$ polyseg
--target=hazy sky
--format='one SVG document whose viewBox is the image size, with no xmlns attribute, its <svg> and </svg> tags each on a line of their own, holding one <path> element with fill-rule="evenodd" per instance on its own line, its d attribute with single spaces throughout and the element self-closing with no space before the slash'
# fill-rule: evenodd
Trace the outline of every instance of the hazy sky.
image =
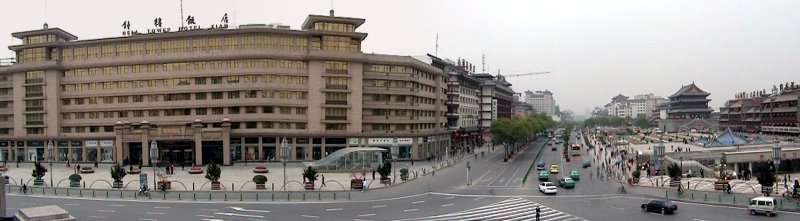
<svg viewBox="0 0 800 221">
<path fill-rule="evenodd" d="M 363 45 L 364 52 L 418 56 L 434 52 L 437 32 L 439 36 L 439 57 L 452 59 L 465 58 L 481 69 L 481 55 L 486 54 L 488 71 L 496 74 L 499 68 L 506 74 L 545 71 L 552 74 L 508 78 L 516 91 L 548 89 L 552 91 L 561 107 L 583 115 L 585 108 L 604 105 L 615 95 L 621 93 L 629 96 L 650 93 L 666 97 L 692 81 L 711 94 L 711 106 L 716 109 L 737 92 L 769 89 L 773 85 L 791 81 L 800 82 L 800 1 L 507 1 L 441 1 L 425 0 L 371 1 L 337 0 L 332 2 L 337 16 L 365 18 L 367 22 L 357 30 L 369 34 Z M 9 35 L 13 32 L 39 29 L 46 20 L 51 27 L 59 27 L 84 39 L 121 36 L 123 20 L 129 20 L 133 28 L 141 32 L 151 27 L 154 17 L 161 17 L 165 27 L 177 28 L 180 24 L 180 0 L 147 0 L 125 1 L 99 0 L 47 1 L 41 0 L 28 0 L 4 4 L 0 34 L 7 37 L 0 41 L 0 47 L 22 43 Z M 224 13 L 229 13 L 231 21 L 237 24 L 258 23 L 283 23 L 297 30 L 308 14 L 327 15 L 332 3 L 328 0 L 311 0 L 282 1 L 252 0 L 202 1 L 184 0 L 184 15 L 194 15 L 198 24 L 205 27 L 218 22 Z M 7 50 L 0 50 L 2 58 L 14 56 Z"/>
</svg>

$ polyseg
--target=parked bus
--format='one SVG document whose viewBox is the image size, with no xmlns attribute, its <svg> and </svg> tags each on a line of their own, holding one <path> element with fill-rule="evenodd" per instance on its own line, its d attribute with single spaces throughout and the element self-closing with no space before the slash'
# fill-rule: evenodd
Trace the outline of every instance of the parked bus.
<svg viewBox="0 0 800 221">
<path fill-rule="evenodd" d="M 581 155 L 581 146 L 578 144 L 575 143 L 571 144 L 571 152 L 573 156 L 577 156 Z"/>
</svg>

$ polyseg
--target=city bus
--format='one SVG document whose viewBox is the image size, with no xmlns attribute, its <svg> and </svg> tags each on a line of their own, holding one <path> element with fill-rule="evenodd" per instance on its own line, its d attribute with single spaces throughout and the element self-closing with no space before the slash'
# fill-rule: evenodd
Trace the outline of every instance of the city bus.
<svg viewBox="0 0 800 221">
<path fill-rule="evenodd" d="M 578 144 L 575 143 L 571 144 L 571 153 L 573 156 L 577 156 L 581 155 L 581 146 Z"/>
</svg>

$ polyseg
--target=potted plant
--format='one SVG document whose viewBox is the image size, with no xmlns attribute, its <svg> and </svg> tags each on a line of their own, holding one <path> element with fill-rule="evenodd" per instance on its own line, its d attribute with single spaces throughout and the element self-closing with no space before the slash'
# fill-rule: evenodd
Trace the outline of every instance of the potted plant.
<svg viewBox="0 0 800 221">
<path fill-rule="evenodd" d="M 166 173 L 157 173 L 158 180 L 157 183 L 159 189 L 167 190 L 171 189 L 171 181 L 169 181 L 169 179 L 170 175 Z"/>
<path fill-rule="evenodd" d="M 388 162 L 384 162 L 383 164 L 378 167 L 378 172 L 380 176 L 380 180 L 381 184 L 390 184 L 391 182 L 391 178 L 390 180 L 389 176 L 391 172 L 391 164 Z"/>
<path fill-rule="evenodd" d="M 400 169 L 400 174 L 401 180 L 406 181 L 408 178 L 409 172 L 407 168 L 404 168 Z"/>
<path fill-rule="evenodd" d="M 73 174 L 69 176 L 70 183 L 70 187 L 80 187 L 80 183 L 82 179 L 82 177 L 78 174 Z"/>
<path fill-rule="evenodd" d="M 252 179 L 253 181 L 256 185 L 256 189 L 266 189 L 265 186 L 265 184 L 268 180 L 266 176 L 262 175 L 255 175 Z"/>
<path fill-rule="evenodd" d="M 314 190 L 314 185 L 315 179 L 316 181 L 318 177 L 318 173 L 317 170 L 309 166 L 303 173 L 304 181 L 304 188 L 307 190 Z"/>
<path fill-rule="evenodd" d="M 221 169 L 216 163 L 212 162 L 208 165 L 205 178 L 211 181 L 212 186 L 211 187 L 212 190 L 220 190 L 220 182 L 218 181 L 220 177 L 221 173 Z"/>
<path fill-rule="evenodd" d="M 670 187 L 676 187 L 680 184 L 681 180 L 682 172 L 680 168 L 677 164 L 673 163 L 674 164 L 669 165 L 667 169 L 668 176 L 671 178 L 669 184 Z"/>
<path fill-rule="evenodd" d="M 47 171 L 47 170 L 41 163 L 37 162 L 36 162 L 34 166 L 35 166 L 32 172 L 32 176 L 35 178 L 34 181 L 34 185 L 39 186 L 43 185 L 44 184 L 44 180 L 41 178 L 44 177 Z"/>
<path fill-rule="evenodd" d="M 355 173 L 355 171 L 353 171 L 352 176 L 353 177 L 351 180 L 351 189 L 363 189 L 363 179 L 359 178 Z M 367 172 L 361 172 L 365 174 Z"/>
<path fill-rule="evenodd" d="M 123 179 L 126 175 L 126 171 L 120 165 L 116 164 L 111 168 L 110 173 L 113 180 L 114 180 L 112 188 L 122 188 L 123 184 L 122 178 Z"/>
<path fill-rule="evenodd" d="M 641 171 L 637 168 L 636 170 L 632 172 L 632 176 L 629 182 L 630 184 L 634 184 L 639 182 L 640 174 L 641 176 Z"/>
</svg>

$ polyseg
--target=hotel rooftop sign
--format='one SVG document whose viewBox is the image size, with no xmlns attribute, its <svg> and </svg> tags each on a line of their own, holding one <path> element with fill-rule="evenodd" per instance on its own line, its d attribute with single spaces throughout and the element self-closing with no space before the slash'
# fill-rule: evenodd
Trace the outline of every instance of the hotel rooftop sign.
<svg viewBox="0 0 800 221">
<path fill-rule="evenodd" d="M 222 17 L 219 24 L 212 24 L 207 28 L 203 28 L 195 23 L 195 16 L 188 15 L 185 19 L 187 26 L 182 26 L 177 29 L 178 32 L 182 31 L 186 31 L 208 29 L 225 29 L 229 28 L 228 24 L 229 22 L 228 15 L 226 12 Z M 169 27 L 162 27 L 162 18 L 158 17 L 153 20 L 153 28 L 146 28 L 146 34 L 167 33 L 173 30 Z M 131 36 L 141 34 L 137 29 L 131 29 L 131 22 L 128 20 L 124 20 L 122 24 L 123 29 L 122 34 L 124 36 Z"/>
</svg>

